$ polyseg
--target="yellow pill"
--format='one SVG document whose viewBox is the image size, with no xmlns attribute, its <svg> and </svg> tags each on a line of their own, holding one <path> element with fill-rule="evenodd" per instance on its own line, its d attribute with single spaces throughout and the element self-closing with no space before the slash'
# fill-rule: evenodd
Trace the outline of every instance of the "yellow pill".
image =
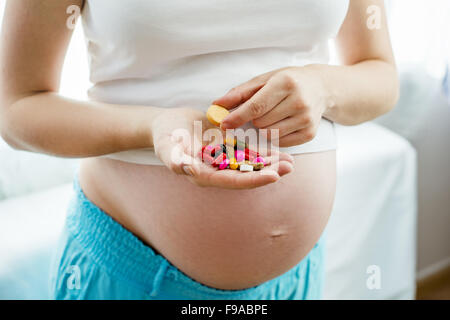
<svg viewBox="0 0 450 320">
<path fill-rule="evenodd" d="M 206 115 L 208 120 L 214 125 L 219 127 L 221 123 L 225 117 L 229 114 L 228 110 L 220 106 L 216 105 L 211 105 L 207 111 Z"/>
<path fill-rule="evenodd" d="M 236 146 L 237 140 L 237 138 L 235 137 L 228 138 L 230 137 L 227 138 L 226 137 L 224 142 L 226 145 L 233 146 L 233 147 Z"/>
<path fill-rule="evenodd" d="M 229 163 L 230 169 L 234 170 L 238 170 L 239 166 L 239 165 L 236 160 L 237 159 L 233 158 L 230 161 L 230 165 Z"/>
</svg>

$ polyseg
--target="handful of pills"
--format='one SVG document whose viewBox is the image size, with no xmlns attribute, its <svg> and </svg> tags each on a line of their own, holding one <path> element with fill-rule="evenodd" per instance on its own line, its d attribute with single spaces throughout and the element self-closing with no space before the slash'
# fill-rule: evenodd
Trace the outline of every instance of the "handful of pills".
<svg viewBox="0 0 450 320">
<path fill-rule="evenodd" d="M 243 172 L 259 171 L 265 167 L 266 163 L 265 159 L 257 152 L 248 148 L 247 144 L 240 142 L 235 137 L 233 142 L 226 141 L 225 144 L 211 145 L 204 146 L 201 151 L 199 157 L 201 157 L 202 161 L 216 167 L 220 170 L 230 169 L 233 170 L 239 170 Z M 239 149 L 240 144 L 244 146 L 243 150 Z"/>
<path fill-rule="evenodd" d="M 260 156 L 258 152 L 249 149 L 248 144 L 237 140 L 237 138 L 232 138 L 231 141 L 226 140 L 224 144 L 219 144 L 214 146 L 210 145 L 203 147 L 200 156 L 203 161 L 221 170 L 228 169 L 235 170 L 239 170 L 243 172 L 248 172 L 261 170 L 267 164 L 264 158 Z M 211 105 L 206 114 L 208 120 L 215 126 L 220 126 L 221 123 L 230 112 L 225 108 L 217 105 Z"/>
</svg>

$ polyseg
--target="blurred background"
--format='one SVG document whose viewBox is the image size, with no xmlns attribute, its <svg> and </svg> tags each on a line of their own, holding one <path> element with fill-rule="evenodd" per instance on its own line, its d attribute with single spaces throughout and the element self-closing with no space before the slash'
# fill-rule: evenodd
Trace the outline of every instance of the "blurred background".
<svg viewBox="0 0 450 320">
<path fill-rule="evenodd" d="M 450 52 L 450 0 L 387 0 L 388 17 L 393 45 L 400 73 L 401 85 L 401 97 L 396 110 L 374 122 L 355 127 L 337 127 L 338 143 L 338 186 L 334 211 L 327 229 L 328 237 L 327 278 L 325 298 L 336 299 L 450 299 L 450 87 L 449 74 Z M 51 256 L 65 217 L 65 210 L 71 194 L 71 180 L 78 161 L 14 151 L 0 139 L 0 299 L 48 299 L 47 281 Z M 78 24 L 69 49 L 62 78 L 61 93 L 69 97 L 86 100 L 86 91 L 90 86 L 87 59 L 81 24 Z M 0 4 L 0 22 L 3 16 L 4 0 Z M 380 276 L 380 282 L 372 281 L 374 276 Z"/>
</svg>

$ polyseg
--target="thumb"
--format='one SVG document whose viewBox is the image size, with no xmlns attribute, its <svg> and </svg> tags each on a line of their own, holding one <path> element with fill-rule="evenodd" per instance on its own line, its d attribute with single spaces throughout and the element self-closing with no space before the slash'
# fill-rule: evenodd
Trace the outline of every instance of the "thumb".
<svg viewBox="0 0 450 320">
<path fill-rule="evenodd" d="M 193 165 L 194 159 L 191 155 L 191 147 L 189 130 L 184 129 L 176 129 L 175 131 L 169 134 L 164 134 L 158 137 L 158 143 L 154 146 L 155 152 L 160 159 L 169 169 L 177 174 L 186 174 L 185 166 Z"/>
</svg>

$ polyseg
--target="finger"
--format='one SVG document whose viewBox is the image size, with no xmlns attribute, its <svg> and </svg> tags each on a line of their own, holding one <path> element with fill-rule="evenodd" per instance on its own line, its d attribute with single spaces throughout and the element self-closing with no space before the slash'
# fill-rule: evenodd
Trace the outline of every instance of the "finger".
<svg viewBox="0 0 450 320">
<path fill-rule="evenodd" d="M 280 175 L 275 171 L 271 174 L 267 174 L 265 175 L 260 172 L 254 172 L 244 173 L 237 171 L 226 172 L 218 171 L 210 177 L 209 181 L 213 186 L 217 187 L 233 189 L 250 189 L 264 186 L 277 181 L 280 179 Z"/>
<path fill-rule="evenodd" d="M 270 78 L 273 72 L 269 72 L 256 77 L 238 86 L 233 88 L 229 91 L 222 97 L 212 102 L 228 109 L 232 109 L 247 101 L 249 99 L 265 85 Z"/>
<path fill-rule="evenodd" d="M 259 187 L 278 181 L 281 177 L 293 171 L 293 164 L 288 161 L 281 161 L 272 164 L 261 171 L 257 171 L 248 173 L 243 173 L 239 171 L 229 170 L 217 170 L 209 166 L 202 164 L 192 166 L 194 173 L 189 179 L 194 183 L 201 186 L 217 187 L 231 189 L 247 189 Z"/>
<path fill-rule="evenodd" d="M 234 170 L 218 170 L 203 163 L 201 164 L 192 165 L 193 175 L 187 178 L 195 184 L 205 187 L 216 187 L 230 189 L 245 189 L 254 188 L 276 182 L 281 176 L 275 171 L 270 175 L 261 175 L 260 172 L 253 172 L 245 173 Z"/>
<path fill-rule="evenodd" d="M 163 138 L 160 138 L 161 143 L 159 143 L 159 147 L 154 151 L 167 168 L 177 174 L 184 175 L 189 175 L 190 173 L 189 166 L 193 164 L 195 160 L 193 157 L 185 152 L 187 146 L 180 142 L 174 143 L 171 136 L 168 135 Z"/>
<path fill-rule="evenodd" d="M 284 153 L 278 153 L 278 154 L 264 157 L 265 163 L 265 165 L 270 165 L 274 163 L 284 161 L 288 162 L 292 164 L 296 161 L 294 159 L 291 155 Z"/>
<path fill-rule="evenodd" d="M 273 171 L 277 172 L 280 177 L 281 177 L 290 173 L 294 170 L 294 166 L 293 163 L 286 161 L 283 160 L 283 161 L 276 162 L 265 168 L 260 172 L 264 175 L 266 171 L 265 170 Z"/>
<path fill-rule="evenodd" d="M 267 84 L 249 99 L 235 110 L 233 111 L 222 121 L 221 126 L 222 129 L 232 129 L 237 128 L 250 121 L 263 116 L 279 104 L 287 95 L 287 91 L 283 90 L 282 82 L 277 78 L 273 78 L 267 82 Z"/>
<path fill-rule="evenodd" d="M 233 111 L 222 121 L 221 126 L 222 129 L 235 129 L 250 121 L 261 117 L 280 103 L 288 94 L 282 82 L 277 78 L 273 78 L 268 81 L 266 85 L 262 88 L 250 99 Z"/>
<path fill-rule="evenodd" d="M 279 146 L 282 147 L 287 147 L 304 144 L 314 139 L 315 135 L 315 131 L 312 127 L 308 127 L 295 132 L 283 137 L 279 140 Z"/>
<path fill-rule="evenodd" d="M 293 171 L 294 171 L 294 164 L 289 162 L 283 161 L 281 161 L 278 169 L 278 173 L 281 177 L 290 173 Z"/>
<path fill-rule="evenodd" d="M 305 121 L 303 121 L 301 117 L 295 116 L 297 117 L 289 117 L 276 123 L 275 123 L 268 127 L 264 128 L 265 130 L 261 131 L 261 134 L 266 135 L 267 139 L 271 141 L 271 134 L 272 130 L 278 130 L 277 138 L 281 138 L 300 130 L 310 125 L 310 124 Z"/>
<path fill-rule="evenodd" d="M 265 128 L 278 122 L 284 119 L 294 115 L 299 112 L 300 108 L 298 100 L 294 95 L 290 95 L 282 100 L 277 106 L 261 117 L 253 120 L 253 125 L 258 128 Z"/>
<path fill-rule="evenodd" d="M 233 170 L 217 170 L 211 167 L 207 167 L 202 164 L 197 166 L 193 166 L 194 172 L 193 176 L 187 178 L 192 182 L 197 185 L 204 187 L 216 187 L 228 189 L 246 189 L 264 185 L 276 181 L 280 176 L 265 177 L 267 178 L 262 179 L 253 173 L 245 174 L 241 172 Z"/>
</svg>

